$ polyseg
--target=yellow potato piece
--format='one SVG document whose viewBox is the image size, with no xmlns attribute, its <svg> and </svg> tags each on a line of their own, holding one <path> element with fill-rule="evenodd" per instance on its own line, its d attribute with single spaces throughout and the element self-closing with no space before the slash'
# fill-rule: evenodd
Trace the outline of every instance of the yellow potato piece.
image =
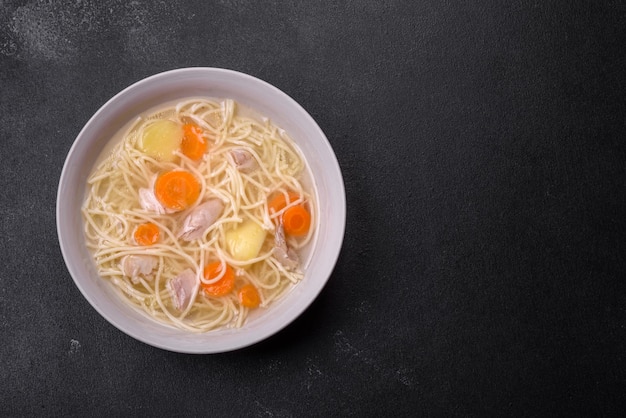
<svg viewBox="0 0 626 418">
<path fill-rule="evenodd" d="M 147 155 L 160 161 L 171 162 L 176 158 L 175 152 L 180 148 L 184 133 L 181 124 L 168 120 L 158 120 L 147 127 L 144 131 L 139 145 L 141 150 Z"/>
<path fill-rule="evenodd" d="M 261 228 L 258 224 L 250 220 L 246 220 L 235 228 L 227 232 L 226 233 L 226 244 L 229 252 L 233 258 L 239 261 L 247 261 L 258 256 L 266 236 L 266 231 Z"/>
</svg>

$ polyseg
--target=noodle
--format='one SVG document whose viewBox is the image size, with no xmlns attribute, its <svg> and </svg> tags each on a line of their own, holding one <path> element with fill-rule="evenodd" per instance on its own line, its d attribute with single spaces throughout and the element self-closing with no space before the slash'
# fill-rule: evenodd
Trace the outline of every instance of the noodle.
<svg viewBox="0 0 626 418">
<path fill-rule="evenodd" d="M 221 276 L 210 280 L 204 277 L 203 270 L 212 261 L 230 265 L 235 273 L 235 290 L 249 283 L 255 286 L 260 296 L 260 307 L 266 307 L 280 297 L 303 278 L 301 268 L 287 269 L 274 255 L 275 222 L 284 210 L 268 214 L 268 199 L 278 194 L 296 193 L 301 197 L 286 207 L 304 203 L 311 214 L 311 225 L 316 225 L 316 213 L 311 194 L 302 187 L 301 176 L 305 168 L 304 160 L 292 142 L 283 131 L 264 118 L 257 120 L 249 116 L 232 100 L 188 99 L 136 119 L 121 140 L 91 174 L 88 180 L 88 193 L 82 209 L 87 243 L 102 279 L 112 284 L 122 298 L 155 320 L 193 332 L 204 332 L 226 326 L 241 327 L 252 309 L 240 304 L 235 291 L 219 297 L 206 295 L 201 285 L 219 281 Z M 166 119 L 180 124 L 193 123 L 204 131 L 209 140 L 208 150 L 199 161 L 193 161 L 178 150 L 174 162 L 161 161 L 144 153 L 139 144 L 146 128 L 155 121 Z M 162 213 L 144 208 L 140 203 L 140 189 L 153 189 L 156 176 L 163 172 L 179 169 L 192 173 L 200 185 L 200 197 L 190 207 L 175 213 Z M 246 220 L 251 221 L 268 233 L 256 257 L 245 260 L 234 258 L 226 247 L 227 232 Z M 224 204 L 221 213 L 199 238 L 187 242 L 176 237 L 184 218 L 205 200 L 217 198 Z M 186 269 L 192 270 L 197 280 L 189 304 L 178 310 L 167 284 Z M 130 278 L 122 267 L 124 256 L 151 256 L 157 263 L 150 273 Z M 137 226 L 147 222 L 156 225 L 160 231 L 159 242 L 149 246 L 136 245 L 131 234 Z M 238 170 L 231 154 L 232 150 L 245 150 L 259 165 L 249 173 Z M 296 251 L 310 243 L 315 228 L 311 227 L 304 237 L 286 237 L 288 246 Z"/>
</svg>

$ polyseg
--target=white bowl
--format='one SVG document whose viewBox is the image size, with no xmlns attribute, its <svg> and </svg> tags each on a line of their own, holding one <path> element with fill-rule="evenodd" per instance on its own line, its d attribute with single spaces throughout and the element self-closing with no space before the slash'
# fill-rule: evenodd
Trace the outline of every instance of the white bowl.
<svg viewBox="0 0 626 418">
<path fill-rule="evenodd" d="M 121 91 L 100 108 L 79 133 L 67 156 L 61 175 L 57 197 L 57 227 L 60 247 L 68 269 L 76 285 L 91 305 L 110 323 L 131 337 L 156 347 L 177 352 L 192 353 L 214 353 L 228 351 L 251 345 L 272 335 L 290 323 L 308 307 L 324 287 L 334 267 L 340 251 L 345 230 L 346 210 L 344 183 L 336 157 L 325 135 L 309 114 L 289 96 L 266 82 L 245 74 L 229 70 L 213 68 L 186 68 L 161 73 L 142 80 Z M 231 98 L 258 111 L 286 130 L 302 151 L 312 173 L 320 220 L 304 279 L 279 300 L 266 309 L 259 309 L 259 314 L 249 318 L 242 328 L 226 328 L 199 334 L 177 329 L 157 322 L 121 300 L 107 282 L 99 277 L 92 256 L 86 247 L 81 210 L 86 190 L 85 181 L 102 149 L 114 134 L 131 119 L 143 111 L 172 100 L 196 96 Z"/>
</svg>

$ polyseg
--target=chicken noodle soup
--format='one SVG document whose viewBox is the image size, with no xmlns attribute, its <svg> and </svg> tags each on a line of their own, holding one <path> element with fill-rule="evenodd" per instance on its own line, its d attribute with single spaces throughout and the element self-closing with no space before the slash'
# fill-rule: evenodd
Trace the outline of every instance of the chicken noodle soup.
<svg viewBox="0 0 626 418">
<path fill-rule="evenodd" d="M 115 286 L 120 296 L 159 321 L 192 331 L 201 332 L 225 326 L 241 326 L 251 310 L 266 307 L 303 278 L 302 252 L 314 234 L 316 212 L 312 194 L 303 178 L 306 172 L 305 161 L 290 138 L 280 128 L 230 100 L 187 99 L 142 115 L 119 135 L 122 139 L 106 152 L 88 180 L 88 191 L 83 210 L 87 244 L 93 254 L 100 276 Z"/>
</svg>

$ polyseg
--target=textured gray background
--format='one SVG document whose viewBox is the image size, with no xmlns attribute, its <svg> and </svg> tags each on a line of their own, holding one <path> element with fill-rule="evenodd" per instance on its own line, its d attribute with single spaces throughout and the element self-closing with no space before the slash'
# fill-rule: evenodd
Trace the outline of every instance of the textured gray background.
<svg viewBox="0 0 626 418">
<path fill-rule="evenodd" d="M 457 416 L 570 414 L 592 416 L 618 414 L 626 402 L 626 284 L 626 144 L 626 4 L 616 1 L 349 1 L 183 1 L 5 1 L 0 6 L 0 415 L 128 415 L 361 416 L 402 415 Z M 64 158 L 79 130 L 104 102 L 129 84 L 161 71 L 188 66 L 216 66 L 243 71 L 272 83 L 302 104 L 320 124 L 335 150 L 345 178 L 348 208 L 346 239 L 338 264 L 320 298 L 294 323 L 271 339 L 244 350 L 221 355 L 195 356 L 164 352 L 131 339 L 103 320 L 81 296 L 65 268 L 57 242 L 55 223 L 56 190 Z"/>
</svg>

